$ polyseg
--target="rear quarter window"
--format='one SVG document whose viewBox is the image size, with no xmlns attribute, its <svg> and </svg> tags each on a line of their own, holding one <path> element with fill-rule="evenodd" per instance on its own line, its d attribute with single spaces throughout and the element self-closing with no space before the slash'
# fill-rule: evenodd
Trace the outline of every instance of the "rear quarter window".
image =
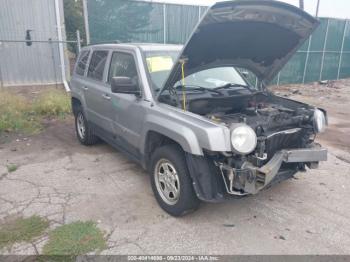
<svg viewBox="0 0 350 262">
<path fill-rule="evenodd" d="M 90 51 L 82 51 L 80 55 L 76 66 L 75 72 L 78 76 L 79 75 L 83 76 L 86 68 L 87 62 L 89 57 Z"/>
<path fill-rule="evenodd" d="M 88 77 L 102 82 L 104 70 L 105 67 L 108 54 L 108 51 L 98 50 L 99 51 L 94 51 L 92 54 L 88 71 Z"/>
</svg>

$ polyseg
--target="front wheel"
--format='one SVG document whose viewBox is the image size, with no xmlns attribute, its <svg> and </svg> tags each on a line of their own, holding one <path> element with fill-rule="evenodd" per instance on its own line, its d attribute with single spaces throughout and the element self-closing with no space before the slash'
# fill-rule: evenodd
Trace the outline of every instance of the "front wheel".
<svg viewBox="0 0 350 262">
<path fill-rule="evenodd" d="M 157 149 L 152 156 L 151 165 L 152 174 L 151 175 L 151 185 L 157 201 L 163 210 L 173 216 L 182 216 L 197 209 L 200 202 L 196 196 L 193 188 L 192 181 L 190 177 L 184 153 L 177 145 L 167 145 Z"/>
</svg>

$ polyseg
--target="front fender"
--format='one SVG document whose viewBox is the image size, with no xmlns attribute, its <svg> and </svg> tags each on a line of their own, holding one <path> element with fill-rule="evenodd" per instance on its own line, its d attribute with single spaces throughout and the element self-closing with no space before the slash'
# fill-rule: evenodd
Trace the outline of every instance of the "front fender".
<svg viewBox="0 0 350 262">
<path fill-rule="evenodd" d="M 185 126 L 180 123 L 177 123 L 169 119 L 159 115 L 150 115 L 146 119 L 143 131 L 140 151 L 143 155 L 145 152 L 145 148 L 147 135 L 149 131 L 153 131 L 161 134 L 168 137 L 173 140 L 177 142 L 182 148 L 186 152 L 190 153 L 194 155 L 203 155 L 203 152 L 196 135 L 190 128 Z"/>
</svg>

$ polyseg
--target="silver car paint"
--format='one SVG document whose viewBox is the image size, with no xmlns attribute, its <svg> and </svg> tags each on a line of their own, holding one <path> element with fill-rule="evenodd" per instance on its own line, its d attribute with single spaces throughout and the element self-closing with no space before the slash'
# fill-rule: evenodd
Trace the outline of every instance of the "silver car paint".
<svg viewBox="0 0 350 262">
<path fill-rule="evenodd" d="M 98 82 L 86 77 L 86 71 L 84 77 L 73 75 L 71 83 L 71 95 L 81 101 L 88 120 L 96 123 L 102 123 L 101 127 L 112 129 L 113 134 L 121 136 L 132 145 L 138 149 L 142 155 L 144 155 L 147 136 L 148 132 L 152 131 L 157 132 L 170 138 L 179 143 L 186 152 L 196 155 L 203 155 L 203 149 L 221 152 L 226 152 L 231 150 L 230 141 L 230 130 L 225 126 L 214 123 L 203 117 L 177 108 L 160 103 L 156 100 L 148 80 L 140 48 L 138 45 L 120 44 L 109 44 L 88 47 L 83 49 L 98 50 L 108 50 L 110 53 L 104 73 L 103 82 Z M 114 51 L 128 52 L 134 54 L 136 65 L 139 71 L 140 85 L 142 92 L 142 98 L 138 98 L 131 94 L 112 94 L 107 79 L 111 54 Z M 90 90 L 82 89 L 86 85 L 101 92 L 95 94 L 98 98 L 90 99 L 87 103 L 86 99 L 89 95 Z M 99 101 L 106 94 L 110 96 L 110 100 Z M 101 114 L 109 107 L 110 111 L 104 115 Z M 120 107 L 112 104 L 118 102 Z M 164 48 L 161 44 L 158 48 Z M 158 47 L 153 46 L 154 50 Z"/>
</svg>

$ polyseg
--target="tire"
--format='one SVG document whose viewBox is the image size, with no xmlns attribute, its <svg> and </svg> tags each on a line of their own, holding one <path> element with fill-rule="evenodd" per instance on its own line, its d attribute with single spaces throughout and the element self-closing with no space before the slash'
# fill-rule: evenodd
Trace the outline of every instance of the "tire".
<svg viewBox="0 0 350 262">
<path fill-rule="evenodd" d="M 94 133 L 93 130 L 86 119 L 86 118 L 83 111 L 81 107 L 77 107 L 75 111 L 75 123 L 76 135 L 80 143 L 84 145 L 89 146 L 93 145 L 97 143 L 99 139 L 98 138 Z M 83 127 L 85 131 L 82 130 Z"/>
<path fill-rule="evenodd" d="M 176 145 L 167 145 L 156 149 L 151 158 L 151 170 L 150 174 L 152 190 L 158 203 L 163 210 L 172 216 L 179 217 L 194 211 L 199 207 L 200 202 L 194 191 L 191 178 L 188 170 L 184 152 Z"/>
</svg>

